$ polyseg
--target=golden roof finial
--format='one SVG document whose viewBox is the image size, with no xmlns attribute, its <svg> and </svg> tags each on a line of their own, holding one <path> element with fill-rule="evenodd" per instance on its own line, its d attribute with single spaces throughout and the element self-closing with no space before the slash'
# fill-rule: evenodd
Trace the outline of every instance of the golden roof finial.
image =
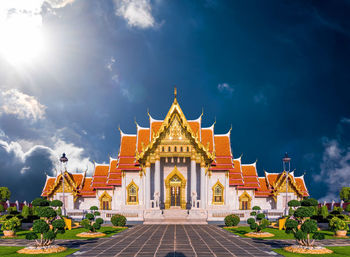
<svg viewBox="0 0 350 257">
<path fill-rule="evenodd" d="M 177 88 L 175 84 L 174 89 L 174 97 L 176 100 L 177 94 Z"/>
</svg>

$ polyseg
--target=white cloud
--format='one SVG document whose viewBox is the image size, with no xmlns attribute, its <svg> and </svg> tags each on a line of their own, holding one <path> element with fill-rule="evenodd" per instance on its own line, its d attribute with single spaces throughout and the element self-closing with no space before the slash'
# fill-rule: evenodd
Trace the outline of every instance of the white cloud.
<svg viewBox="0 0 350 257">
<path fill-rule="evenodd" d="M 107 61 L 106 68 L 110 71 L 112 71 L 113 66 L 115 62 L 116 61 L 114 57 L 112 56 L 108 62 Z"/>
<path fill-rule="evenodd" d="M 67 170 L 71 172 L 75 172 L 77 171 L 81 172 L 87 170 L 89 175 L 93 174 L 94 166 L 92 162 L 88 157 L 86 157 L 84 149 L 75 145 L 71 143 L 68 143 L 60 139 L 58 139 L 54 146 L 52 150 L 53 153 L 52 158 L 54 163 L 55 161 L 58 165 L 58 160 L 62 153 L 65 153 L 68 159 Z"/>
<path fill-rule="evenodd" d="M 138 27 L 143 29 L 153 27 L 155 26 L 155 20 L 151 13 L 152 9 L 151 5 L 150 0 L 114 0 L 116 8 L 116 15 L 123 17 L 127 22 L 131 26 Z"/>
<path fill-rule="evenodd" d="M 258 104 L 262 104 L 267 105 L 267 99 L 265 95 L 261 92 L 255 95 L 254 96 L 254 102 Z"/>
<path fill-rule="evenodd" d="M 342 147 L 337 140 L 324 140 L 324 151 L 321 165 L 320 166 L 321 170 L 319 175 L 314 176 L 316 181 L 324 181 L 328 187 L 328 191 L 326 196 L 320 199 L 320 201 L 333 201 L 331 200 L 339 201 L 339 192 L 343 186 L 350 186 L 350 147 Z"/>
<path fill-rule="evenodd" d="M 350 124 L 350 118 L 347 118 L 345 117 L 341 119 L 341 122 L 344 123 Z"/>
<path fill-rule="evenodd" d="M 38 100 L 34 97 L 23 93 L 16 89 L 11 89 L 1 93 L 0 98 L 0 114 L 7 114 L 14 115 L 21 119 L 29 119 L 33 121 L 36 121 L 40 119 L 43 119 L 45 115 L 45 111 L 46 107 L 38 102 Z"/>
<path fill-rule="evenodd" d="M 233 86 L 232 86 L 227 83 L 220 83 L 222 84 L 218 84 L 217 89 L 218 87 L 219 92 L 226 94 L 228 94 L 229 96 L 233 96 L 232 95 L 234 91 L 234 90 Z"/>
</svg>

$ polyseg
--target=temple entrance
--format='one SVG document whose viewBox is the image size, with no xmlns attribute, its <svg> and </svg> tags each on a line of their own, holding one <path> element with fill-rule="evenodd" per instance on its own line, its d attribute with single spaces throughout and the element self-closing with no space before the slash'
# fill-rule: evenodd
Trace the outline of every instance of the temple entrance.
<svg viewBox="0 0 350 257">
<path fill-rule="evenodd" d="M 176 166 L 175 166 L 173 171 L 169 174 L 165 180 L 166 191 L 166 195 L 165 208 L 167 209 L 171 207 L 180 207 L 183 209 L 187 208 L 186 207 L 186 197 L 185 192 L 186 184 L 186 180 L 183 176 L 178 170 Z"/>
<path fill-rule="evenodd" d="M 171 197 L 170 206 L 181 206 L 181 191 L 180 187 L 181 185 L 181 181 L 177 175 L 176 175 L 172 177 L 170 181 L 170 185 Z"/>
</svg>

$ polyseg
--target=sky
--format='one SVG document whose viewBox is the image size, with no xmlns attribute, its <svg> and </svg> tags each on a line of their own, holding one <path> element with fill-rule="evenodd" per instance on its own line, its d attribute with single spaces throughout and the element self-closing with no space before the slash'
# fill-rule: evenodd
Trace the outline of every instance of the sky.
<svg viewBox="0 0 350 257">
<path fill-rule="evenodd" d="M 350 86 L 350 18 L 350 1 L 235 1 L 213 0 L 183 1 L 149 0 L 1 0 L 0 5 L 0 186 L 8 186 L 12 193 L 11 200 L 31 200 L 40 195 L 47 174 L 52 176 L 59 168 L 58 160 L 63 151 L 68 155 L 68 171 L 93 173 L 93 162 L 104 163 L 109 161 L 109 156 L 117 158 L 120 140 L 119 125 L 124 133 L 136 133 L 135 119 L 143 127 L 149 126 L 147 109 L 155 120 L 164 118 L 173 100 L 173 87 L 177 86 L 179 103 L 188 119 L 197 119 L 204 109 L 202 125 L 209 128 L 216 119 L 215 134 L 227 133 L 232 125 L 231 145 L 234 158 L 241 156 L 243 164 L 257 162 L 258 174 L 263 177 L 264 172 L 281 172 L 283 155 L 287 151 L 292 159 L 291 166 L 297 176 L 305 174 L 305 180 L 311 196 L 323 201 L 339 200 L 338 193 L 342 186 L 350 186 Z"/>
</svg>

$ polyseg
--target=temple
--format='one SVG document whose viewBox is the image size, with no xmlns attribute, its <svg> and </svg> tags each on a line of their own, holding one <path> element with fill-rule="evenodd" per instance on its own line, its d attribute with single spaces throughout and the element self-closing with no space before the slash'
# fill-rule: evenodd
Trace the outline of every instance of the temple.
<svg viewBox="0 0 350 257">
<path fill-rule="evenodd" d="M 63 200 L 68 216 L 82 217 L 89 208 L 94 205 L 100 207 L 103 218 L 107 219 L 117 212 L 126 216 L 129 221 L 142 221 L 146 223 L 165 222 L 178 219 L 194 223 L 205 223 L 209 221 L 222 221 L 226 215 L 233 213 L 244 219 L 249 218 L 249 210 L 256 205 L 260 206 L 270 219 L 280 216 L 286 208 L 287 201 L 308 196 L 308 191 L 303 176 L 296 177 L 293 172 L 283 171 L 279 173 L 271 173 L 264 171 L 264 176 L 258 177 L 256 163 L 242 164 L 242 157 L 234 158 L 231 146 L 231 129 L 225 134 L 214 134 L 215 123 L 209 127 L 202 127 L 202 114 L 199 118 L 192 120 L 187 120 L 177 100 L 176 88 L 173 102 L 164 120 L 156 120 L 149 114 L 149 126 L 143 127 L 136 124 L 136 134 L 126 134 L 120 130 L 120 146 L 118 158 L 110 158 L 107 164 L 95 164 L 95 169 L 92 177 L 87 177 L 85 173 L 70 173 L 65 169 L 55 177 L 47 177 L 42 193 L 43 198 Z"/>
</svg>

